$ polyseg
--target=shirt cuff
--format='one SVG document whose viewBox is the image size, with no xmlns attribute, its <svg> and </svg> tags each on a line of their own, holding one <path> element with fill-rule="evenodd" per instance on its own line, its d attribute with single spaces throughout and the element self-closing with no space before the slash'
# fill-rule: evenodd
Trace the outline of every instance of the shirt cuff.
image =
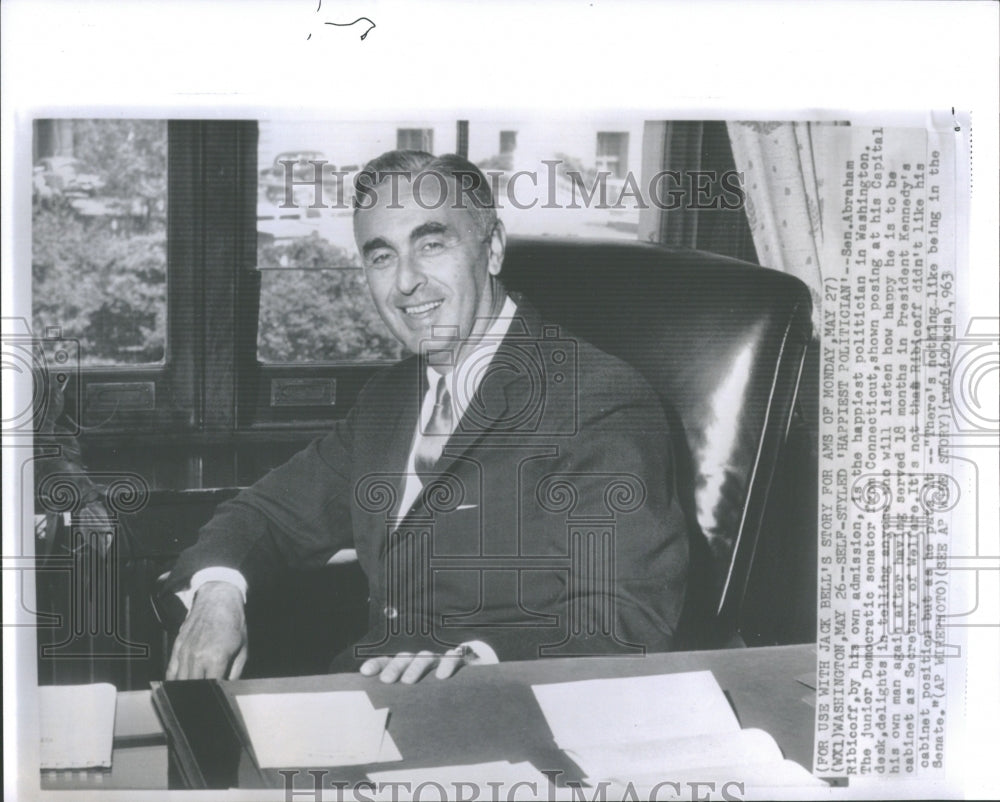
<svg viewBox="0 0 1000 802">
<path fill-rule="evenodd" d="M 192 577 L 187 589 L 176 591 L 177 596 L 189 611 L 190 610 L 197 592 L 205 583 L 218 581 L 225 582 L 235 586 L 240 592 L 244 603 L 246 603 L 247 589 L 247 582 L 244 576 L 236 569 L 215 566 L 199 570 Z"/>
<path fill-rule="evenodd" d="M 497 654 L 488 644 L 480 640 L 465 641 L 460 646 L 470 651 L 475 655 L 475 659 L 467 662 L 470 665 L 488 665 L 497 664 L 500 662 Z"/>
</svg>

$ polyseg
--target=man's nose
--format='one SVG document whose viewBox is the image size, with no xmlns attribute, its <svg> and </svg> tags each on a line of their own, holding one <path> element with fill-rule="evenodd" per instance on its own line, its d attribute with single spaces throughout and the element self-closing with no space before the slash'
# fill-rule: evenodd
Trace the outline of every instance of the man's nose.
<svg viewBox="0 0 1000 802">
<path fill-rule="evenodd" d="M 419 268 L 416 260 L 410 255 L 406 254 L 399 258 L 396 276 L 396 288 L 399 293 L 406 295 L 411 295 L 424 283 L 425 279 Z"/>
</svg>

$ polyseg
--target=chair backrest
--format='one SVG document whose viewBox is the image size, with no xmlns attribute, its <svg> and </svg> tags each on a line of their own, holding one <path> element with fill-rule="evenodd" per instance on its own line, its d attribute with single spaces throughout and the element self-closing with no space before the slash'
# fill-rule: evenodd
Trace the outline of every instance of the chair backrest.
<svg viewBox="0 0 1000 802">
<path fill-rule="evenodd" d="M 804 355 L 811 333 L 811 297 L 804 283 L 789 275 L 717 255 L 638 242 L 511 237 L 501 275 L 509 289 L 522 291 L 549 319 L 637 368 L 660 395 L 674 431 L 682 493 L 695 527 L 688 609 L 705 611 L 708 618 L 686 626 L 712 625 L 717 640 L 735 634 L 771 482 L 792 414 Z"/>
</svg>

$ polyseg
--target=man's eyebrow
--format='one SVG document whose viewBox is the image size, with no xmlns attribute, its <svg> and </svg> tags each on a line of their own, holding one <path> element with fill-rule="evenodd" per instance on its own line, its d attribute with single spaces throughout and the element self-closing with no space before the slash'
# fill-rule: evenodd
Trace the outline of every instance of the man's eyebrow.
<svg viewBox="0 0 1000 802">
<path fill-rule="evenodd" d="M 362 248 L 362 256 L 368 256 L 373 251 L 382 248 L 390 248 L 389 244 L 381 237 L 376 237 L 371 239 L 364 244 Z"/>
<path fill-rule="evenodd" d="M 412 242 L 429 235 L 450 233 L 453 229 L 444 223 L 431 221 L 424 223 L 418 226 L 411 231 L 409 238 Z M 375 237 L 365 243 L 362 247 L 361 252 L 363 256 L 367 256 L 373 251 L 383 248 L 392 249 L 392 247 L 386 240 L 381 237 Z"/>
<path fill-rule="evenodd" d="M 410 240 L 414 241 L 424 236 L 436 234 L 441 234 L 450 232 L 450 227 L 440 222 L 428 222 L 420 225 L 413 229 L 410 235 Z"/>
</svg>

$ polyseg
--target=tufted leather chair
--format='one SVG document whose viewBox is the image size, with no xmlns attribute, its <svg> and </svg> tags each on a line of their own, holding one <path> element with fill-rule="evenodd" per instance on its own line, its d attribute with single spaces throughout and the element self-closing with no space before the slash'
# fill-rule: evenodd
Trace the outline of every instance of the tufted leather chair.
<svg viewBox="0 0 1000 802">
<path fill-rule="evenodd" d="M 811 327 L 811 298 L 805 284 L 789 275 L 717 255 L 638 242 L 511 237 L 501 275 L 509 289 L 522 291 L 550 320 L 637 368 L 661 396 L 674 435 L 679 487 L 692 529 L 692 569 L 685 612 L 679 635 L 682 649 L 737 644 L 740 612 L 772 482 L 790 422 Z"/>
</svg>

